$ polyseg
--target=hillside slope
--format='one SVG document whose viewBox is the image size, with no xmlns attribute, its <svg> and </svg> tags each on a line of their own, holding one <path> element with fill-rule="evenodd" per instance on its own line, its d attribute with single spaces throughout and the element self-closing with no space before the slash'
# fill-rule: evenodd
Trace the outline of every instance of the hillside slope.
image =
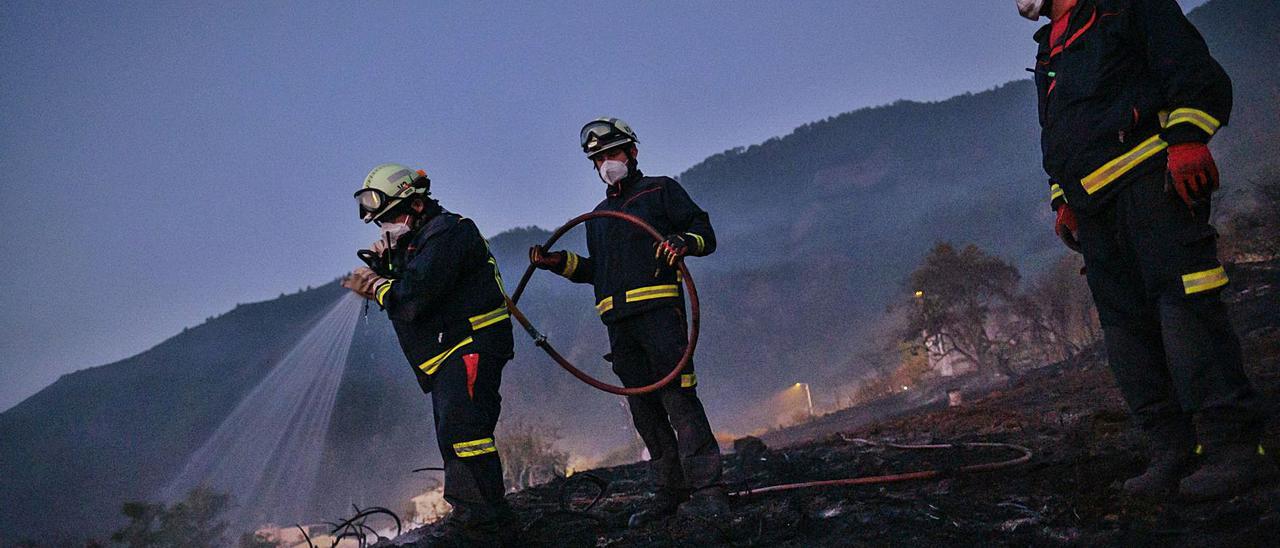
<svg viewBox="0 0 1280 548">
<path fill-rule="evenodd" d="M 1033 272 L 1063 251 L 1049 229 L 1031 85 L 1022 81 L 936 103 L 905 102 L 843 114 L 758 145 L 713 156 L 682 174 L 680 179 L 711 216 L 723 243 L 717 255 L 689 261 L 703 298 L 704 330 L 698 351 L 700 390 L 717 429 L 739 432 L 774 423 L 776 410 L 759 403 L 799 380 L 815 385 L 814 398 L 830 401 L 868 368 L 856 356 L 910 269 L 937 239 L 977 243 Z M 14 536 L 100 536 L 119 523 L 119 503 L 151 497 L 343 290 L 332 285 L 238 308 L 131 358 L 71 374 L 0 416 L 0 531 Z M 428 400 L 417 390 L 384 316 L 375 310 L 359 324 L 328 435 L 322 470 L 324 491 L 313 496 L 315 518 L 341 515 L 350 503 L 393 505 L 430 484 L 408 470 L 437 463 Z M 1280 78 L 1269 62 L 1280 57 L 1280 3 L 1270 0 L 1212 0 L 1191 15 L 1236 83 L 1236 114 L 1214 144 L 1228 190 L 1280 164 L 1274 152 L 1280 140 Z M 566 451 L 596 457 L 633 439 L 628 416 L 617 398 L 596 392 L 564 374 L 517 332 L 518 354 L 504 376 L 505 415 L 559 427 Z M 564 354 L 601 378 L 613 379 L 601 356 L 608 350 L 603 330 L 592 311 L 590 290 L 544 274 L 535 279 L 522 307 Z M 526 246 L 544 240 L 546 231 L 523 228 L 491 238 L 510 287 L 524 270 Z M 566 245 L 581 246 L 580 230 L 567 236 Z"/>
</svg>

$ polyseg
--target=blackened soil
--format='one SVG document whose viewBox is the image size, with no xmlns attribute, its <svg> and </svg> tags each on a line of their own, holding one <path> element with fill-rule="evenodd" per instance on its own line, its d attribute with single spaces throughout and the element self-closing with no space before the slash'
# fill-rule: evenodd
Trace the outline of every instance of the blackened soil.
<svg viewBox="0 0 1280 548">
<path fill-rule="evenodd" d="M 1213 503 L 1187 504 L 1175 500 L 1135 501 L 1120 496 L 1119 483 L 1143 469 L 1142 440 L 1135 431 L 1100 352 L 1095 350 L 1072 360 L 1032 372 L 1010 385 L 969 399 L 963 407 L 927 410 L 868 425 L 860 424 L 820 438 L 759 453 L 726 455 L 726 478 L 733 490 L 796 482 L 938 469 L 953 470 L 969 464 L 1007 460 L 1019 454 L 1003 448 L 961 448 L 942 450 L 901 450 L 862 441 L 908 444 L 982 442 L 1000 442 L 1026 446 L 1035 454 L 1028 464 L 991 472 L 949 475 L 936 479 L 852 487 L 822 488 L 734 497 L 732 516 L 712 521 L 676 517 L 639 529 L 626 529 L 626 517 L 649 501 L 644 466 L 633 465 L 600 470 L 518 492 L 509 497 L 519 514 L 524 544 L 535 546 L 678 546 L 701 545 L 782 546 L 914 545 L 1119 546 L 1280 546 L 1280 487 L 1265 484 L 1242 496 Z M 1280 263 L 1233 268 L 1233 322 L 1243 341 L 1251 377 L 1273 405 L 1280 400 Z M 1280 454 L 1280 426 L 1271 420 L 1263 442 L 1273 460 Z M 604 498 L 584 512 L 599 487 L 591 476 L 606 482 Z"/>
</svg>

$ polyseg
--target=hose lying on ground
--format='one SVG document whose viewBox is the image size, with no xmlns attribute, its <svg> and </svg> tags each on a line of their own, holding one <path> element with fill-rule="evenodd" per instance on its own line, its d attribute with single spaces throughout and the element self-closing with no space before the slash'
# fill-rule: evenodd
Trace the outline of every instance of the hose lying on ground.
<svg viewBox="0 0 1280 548">
<path fill-rule="evenodd" d="M 841 438 L 847 442 L 905 450 L 934 450 L 980 448 L 994 448 L 1007 449 L 1019 452 L 1019 456 L 998 462 L 984 463 L 948 469 L 938 469 L 906 473 L 792 483 L 741 490 L 729 494 L 735 497 L 822 487 L 834 487 L 892 483 L 913 480 L 919 480 L 948 477 L 964 474 L 990 471 L 1008 468 L 1029 462 L 1033 454 L 1031 450 L 1019 445 L 1004 443 L 982 442 L 939 444 L 918 444 L 914 445 L 879 442 L 858 438 Z M 590 510 L 609 496 L 610 483 L 597 476 L 589 474 L 575 474 L 561 484 L 558 491 L 559 507 L 554 510 L 540 513 L 522 529 L 527 532 L 545 519 L 553 515 L 562 515 L 587 518 L 603 523 L 608 522 L 605 515 Z M 568 496 L 570 484 L 579 480 L 584 480 L 594 485 L 599 489 L 583 509 L 573 509 Z"/>
<path fill-rule="evenodd" d="M 955 475 L 996 470 L 1023 464 L 1031 460 L 1032 451 L 1025 447 L 1013 444 L 977 442 L 971 443 L 909 445 L 877 442 L 858 438 L 844 440 L 846 441 L 906 450 L 929 450 L 975 448 L 999 448 L 1010 449 L 1022 453 L 1017 457 L 997 462 L 971 465 L 945 470 L 931 470 L 883 475 L 792 483 L 743 490 L 731 493 L 733 497 L 810 488 L 865 485 L 936 478 Z"/>
<path fill-rule="evenodd" d="M 602 391 L 625 396 L 646 394 L 662 388 L 679 376 L 692 359 L 698 339 L 700 320 L 700 308 L 696 289 L 692 277 L 681 259 L 676 264 L 690 301 L 690 323 L 689 342 L 679 362 L 665 377 L 654 383 L 646 386 L 630 388 L 612 385 L 599 380 L 577 368 L 557 351 L 542 333 L 538 331 L 516 305 L 536 268 L 532 263 L 526 270 L 515 291 L 507 300 L 507 306 L 510 313 L 524 328 L 533 339 L 536 345 L 541 348 L 559 365 L 578 379 Z M 646 233 L 659 243 L 665 238 L 639 217 L 627 213 L 612 211 L 594 211 L 576 217 L 555 231 L 542 246 L 547 250 L 570 229 L 588 220 L 596 218 L 613 218 L 627 221 Z"/>
</svg>

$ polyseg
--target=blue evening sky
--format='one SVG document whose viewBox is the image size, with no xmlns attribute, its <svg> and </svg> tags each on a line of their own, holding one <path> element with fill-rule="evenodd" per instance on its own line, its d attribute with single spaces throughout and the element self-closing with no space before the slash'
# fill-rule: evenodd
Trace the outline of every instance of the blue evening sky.
<svg viewBox="0 0 1280 548">
<path fill-rule="evenodd" d="M 374 229 L 358 222 L 351 195 L 371 166 L 391 160 L 427 169 L 445 206 L 472 217 L 488 235 L 525 224 L 553 227 L 596 204 L 603 188 L 577 147 L 577 129 L 600 114 L 626 118 L 641 136 L 641 166 L 651 174 L 677 174 L 710 154 L 789 133 L 795 126 L 854 109 L 901 99 L 936 100 L 1026 77 L 1036 25 L 1018 17 L 1011 0 L 936 0 L 728 2 L 102 2 L 11 0 L 0 3 L 0 261 L 0 410 L 8 408 L 68 372 L 128 357 L 233 306 L 328 282 L 357 265 L 353 251 L 375 238 Z M 1182 0 L 1185 10 L 1204 0 Z"/>
</svg>

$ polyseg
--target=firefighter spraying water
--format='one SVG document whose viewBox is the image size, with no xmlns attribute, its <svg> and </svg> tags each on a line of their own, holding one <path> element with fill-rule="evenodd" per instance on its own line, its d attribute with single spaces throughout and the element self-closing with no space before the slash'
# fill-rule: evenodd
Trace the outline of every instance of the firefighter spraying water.
<svg viewBox="0 0 1280 548">
<path fill-rule="evenodd" d="M 430 195 L 431 180 L 423 173 L 398 164 L 383 164 L 370 171 L 356 197 L 361 220 L 379 225 L 383 235 L 368 249 L 357 254 L 369 265 L 356 270 L 342 284 L 357 294 L 378 304 L 389 316 L 404 353 L 423 392 L 431 394 L 436 436 L 444 463 L 444 498 L 454 508 L 449 517 L 433 533 L 430 543 L 437 546 L 513 544 L 512 513 L 503 497 L 504 487 L 494 433 L 500 410 L 499 390 L 503 366 L 513 357 L 511 326 L 498 266 L 474 222 L 444 209 Z"/>
</svg>

